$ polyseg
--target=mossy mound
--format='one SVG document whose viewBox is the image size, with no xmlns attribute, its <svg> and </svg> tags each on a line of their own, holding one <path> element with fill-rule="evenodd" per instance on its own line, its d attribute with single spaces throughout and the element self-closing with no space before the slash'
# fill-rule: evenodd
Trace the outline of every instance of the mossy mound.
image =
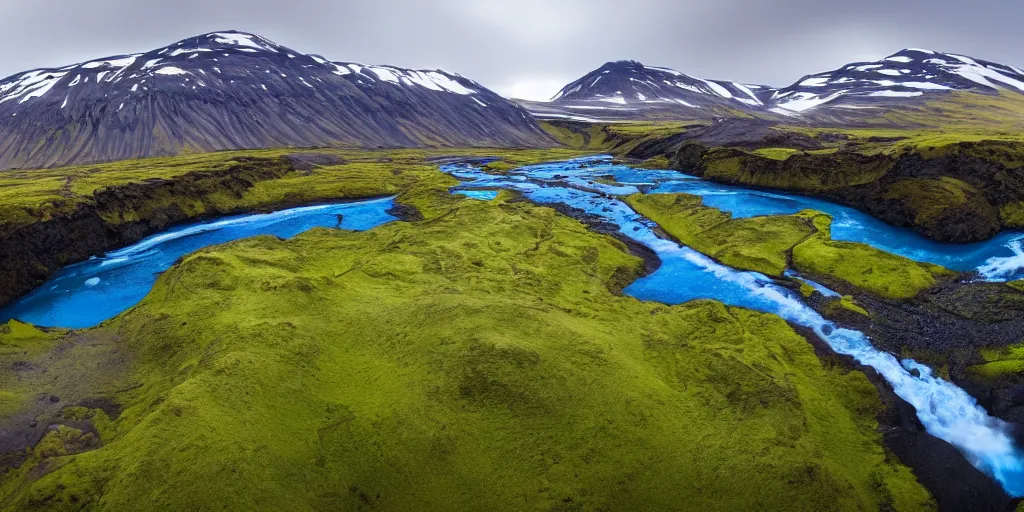
<svg viewBox="0 0 1024 512">
<path fill-rule="evenodd" d="M 754 271 L 777 277 L 789 268 L 831 283 L 839 282 L 860 291 L 891 299 L 908 299 L 935 285 L 939 279 L 956 274 L 939 266 L 917 262 L 863 244 L 833 241 L 830 235 L 831 216 L 809 210 L 797 214 L 733 219 L 729 213 L 703 205 L 701 197 L 684 194 L 636 194 L 626 198 L 627 203 L 639 213 L 655 222 L 670 235 L 686 245 L 735 268 Z M 867 315 L 866 311 L 852 303 L 836 306 Z"/>
<path fill-rule="evenodd" d="M 733 219 L 729 213 L 713 208 L 704 206 L 701 197 L 684 194 L 636 194 L 626 198 L 627 203 L 639 213 L 654 221 L 668 233 L 686 245 L 735 268 L 750 270 L 773 276 L 781 276 L 788 266 L 788 250 L 817 231 L 807 219 L 799 216 L 769 216 L 739 219 Z"/>
<path fill-rule="evenodd" d="M 993 236 L 1001 229 L 1000 214 L 986 199 L 982 193 L 974 187 L 958 179 L 947 177 L 937 178 L 913 178 L 896 181 L 887 187 L 882 196 L 893 210 L 902 211 L 918 230 L 934 239 L 955 240 L 964 240 L 979 236 L 986 238 Z"/>
<path fill-rule="evenodd" d="M 970 367 L 969 371 L 975 375 L 984 379 L 995 380 L 1013 376 L 1024 377 L 1024 344 L 1014 346 L 984 349 L 980 351 L 981 363 Z"/>
<path fill-rule="evenodd" d="M 9 363 L 26 355 L 0 352 L 2 389 L 48 391 L 70 405 L 105 399 L 119 404 L 115 415 L 98 414 L 99 446 L 70 430 L 62 430 L 34 449 L 35 457 L 0 476 L 0 502 L 5 510 L 326 510 L 670 510 L 922 510 L 934 504 L 908 470 L 885 455 L 875 417 L 881 407 L 876 390 L 863 374 L 820 363 L 809 343 L 779 318 L 703 301 L 673 308 L 614 295 L 608 288 L 641 272 L 642 260 L 626 254 L 624 246 L 548 209 L 521 202 L 463 200 L 444 196 L 446 183 L 439 177 L 437 187 L 410 189 L 403 198 L 425 214 L 423 222 L 390 224 L 361 234 L 316 229 L 287 242 L 264 236 L 200 250 L 166 272 L 142 304 L 99 328 L 74 334 L 49 333 L 49 350 L 29 359 L 45 371 L 14 377 Z M 86 417 L 78 408 L 69 417 Z"/>
<path fill-rule="evenodd" d="M 882 251 L 865 244 L 836 241 L 831 240 L 830 233 L 831 217 L 821 214 L 812 219 L 818 233 L 792 248 L 792 259 L 794 268 L 809 275 L 825 277 L 829 280 L 837 280 L 880 297 L 892 299 L 910 299 L 936 284 L 940 278 L 956 276 L 956 273 L 937 265 L 916 262 L 907 258 Z"/>
</svg>

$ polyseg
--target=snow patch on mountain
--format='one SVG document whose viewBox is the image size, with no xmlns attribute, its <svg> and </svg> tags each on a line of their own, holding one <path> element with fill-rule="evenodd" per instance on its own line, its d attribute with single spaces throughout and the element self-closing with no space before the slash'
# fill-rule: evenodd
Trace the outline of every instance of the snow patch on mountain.
<svg viewBox="0 0 1024 512">
<path fill-rule="evenodd" d="M 274 74 L 286 79 L 290 77 L 304 87 L 315 88 L 314 83 L 326 83 L 319 75 L 324 72 L 351 80 L 362 88 L 384 83 L 397 87 L 413 87 L 462 96 L 480 94 L 484 88 L 457 75 L 437 70 L 409 70 L 388 66 L 370 66 L 353 63 L 331 62 L 318 55 L 302 55 L 258 35 L 239 32 L 215 32 L 188 39 L 148 53 L 117 56 L 66 66 L 62 68 L 33 70 L 0 81 L 0 104 L 17 100 L 19 104 L 42 98 L 59 97 L 62 108 L 74 103 L 77 96 L 84 93 L 70 93 L 68 88 L 85 85 L 116 84 L 120 85 L 102 93 L 113 101 L 124 94 L 149 92 L 144 86 L 147 80 L 179 78 L 178 85 L 193 89 L 200 87 L 242 87 L 258 74 Z M 228 77 L 216 80 L 212 77 L 222 76 L 228 67 L 220 59 L 232 59 L 233 63 Z M 213 82 L 191 81 L 190 76 L 208 76 Z M 264 83 L 260 89 L 270 92 Z"/>
<path fill-rule="evenodd" d="M 882 101 L 903 98 L 918 98 L 929 92 L 968 90 L 985 93 L 994 93 L 1001 90 L 1024 92 L 1024 73 L 1020 69 L 959 55 L 920 49 L 906 49 L 876 62 L 850 64 L 837 70 L 807 76 L 792 86 L 779 90 L 775 95 L 771 109 L 776 112 L 800 113 L 841 99 L 845 103 L 861 101 Z M 879 79 L 880 75 L 888 78 Z"/>
<path fill-rule="evenodd" d="M 753 91 L 765 89 L 764 86 L 743 84 L 693 77 L 669 68 L 647 66 L 635 61 L 610 62 L 563 88 L 551 100 L 552 104 L 577 105 L 589 102 L 610 103 L 630 108 L 678 108 L 682 106 L 689 108 L 716 106 L 742 109 L 763 107 L 762 98 Z"/>
</svg>

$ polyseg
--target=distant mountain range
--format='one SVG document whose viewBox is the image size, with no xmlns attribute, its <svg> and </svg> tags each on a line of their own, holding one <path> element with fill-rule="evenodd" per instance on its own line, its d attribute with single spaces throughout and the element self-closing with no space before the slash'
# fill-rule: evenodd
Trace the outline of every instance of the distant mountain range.
<svg viewBox="0 0 1024 512">
<path fill-rule="evenodd" d="M 0 81 L 0 169 L 40 167 L 216 150 L 269 147 L 335 145 L 406 147 L 429 145 L 452 146 L 547 146 L 553 143 L 524 109 L 469 79 L 447 72 L 332 62 L 317 55 L 305 55 L 250 33 L 227 31 L 202 35 L 142 54 L 121 55 L 58 68 L 27 71 Z"/>
<path fill-rule="evenodd" d="M 911 105 L 955 91 L 994 95 L 1002 91 L 1024 93 L 1024 69 L 959 55 L 918 49 L 907 49 L 875 62 L 852 63 L 836 70 L 806 76 L 790 86 L 778 89 L 762 85 L 747 85 L 734 82 L 696 78 L 671 69 L 647 66 L 635 61 L 610 62 L 566 86 L 549 102 L 521 102 L 539 118 L 587 121 L 670 117 L 691 118 L 728 117 L 740 113 L 768 117 L 802 117 L 812 121 L 824 117 L 832 118 L 838 113 L 849 116 L 857 109 L 880 109 Z"/>
<path fill-rule="evenodd" d="M 743 117 L 839 125 L 867 123 L 893 109 L 928 109 L 927 102 L 959 91 L 993 98 L 1007 92 L 1024 93 L 1024 69 L 954 54 L 908 48 L 876 62 L 853 63 L 835 70 L 806 76 L 785 88 L 697 78 L 666 68 L 652 67 L 633 61 L 611 62 L 567 85 L 550 102 L 513 102 L 462 76 L 437 70 L 416 70 L 330 61 L 318 55 L 305 55 L 248 32 L 226 31 L 197 36 L 146 53 L 115 56 L 57 68 L 23 72 L 0 81 L 0 169 L 41 167 L 218 150 L 297 146 L 411 147 L 424 146 L 549 146 L 555 143 L 539 126 L 537 119 L 560 119 L 591 122 L 645 119 L 701 119 Z M 1021 110 L 1015 106 L 1006 110 L 1017 119 Z M 941 122 L 948 111 L 934 115 Z"/>
</svg>

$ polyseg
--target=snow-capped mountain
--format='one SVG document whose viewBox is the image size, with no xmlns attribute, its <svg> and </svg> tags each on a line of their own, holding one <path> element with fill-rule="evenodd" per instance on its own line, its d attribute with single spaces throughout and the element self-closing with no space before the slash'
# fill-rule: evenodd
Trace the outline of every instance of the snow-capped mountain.
<svg viewBox="0 0 1024 512">
<path fill-rule="evenodd" d="M 566 86 L 550 102 L 521 102 L 538 118 L 584 121 L 603 121 L 670 118 L 680 119 L 730 117 L 738 110 L 764 119 L 801 117 L 808 122 L 856 122 L 886 109 L 922 105 L 922 100 L 937 98 L 952 91 L 966 91 L 984 94 L 994 94 L 1001 90 L 1024 93 L 1024 69 L 960 55 L 917 49 L 907 49 L 875 62 L 852 63 L 836 70 L 806 76 L 791 86 L 779 89 L 766 86 L 697 78 L 669 69 L 645 66 L 635 61 L 623 61 L 609 63 Z"/>
<path fill-rule="evenodd" d="M 774 112 L 785 113 L 803 112 L 831 102 L 837 106 L 870 103 L 893 103 L 901 99 L 922 97 L 933 93 L 963 90 L 987 93 L 994 93 L 1002 89 L 1024 93 L 1024 70 L 966 56 L 920 49 L 905 49 L 882 60 L 849 64 L 837 70 L 806 76 L 793 85 L 776 91 L 767 102 Z"/>
<path fill-rule="evenodd" d="M 671 69 L 645 66 L 637 61 L 619 61 L 608 63 L 563 88 L 551 101 L 566 104 L 583 101 L 597 101 L 620 105 L 635 104 L 676 104 L 692 108 L 698 108 L 709 104 L 734 106 L 742 108 L 763 106 L 762 97 L 758 95 L 768 88 L 757 85 L 745 85 L 732 82 L 695 78 Z"/>
<path fill-rule="evenodd" d="M 291 50 L 254 34 L 228 31 L 200 35 L 147 53 L 116 56 L 58 68 L 24 72 L 0 81 L 0 168 L 45 166 L 172 154 L 177 152 L 285 146 L 344 145 L 373 146 L 407 146 L 430 145 L 471 146 L 550 145 L 550 141 L 527 111 L 469 79 L 441 71 L 424 71 L 336 62 Z"/>
</svg>

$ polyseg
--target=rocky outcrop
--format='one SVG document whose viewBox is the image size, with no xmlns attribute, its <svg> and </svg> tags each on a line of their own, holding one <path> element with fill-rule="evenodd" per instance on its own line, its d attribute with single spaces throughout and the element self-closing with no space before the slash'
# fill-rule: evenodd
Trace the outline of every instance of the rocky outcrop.
<svg viewBox="0 0 1024 512">
<path fill-rule="evenodd" d="M 225 170 L 192 172 L 172 179 L 157 179 L 108 187 L 99 190 L 71 211 L 0 234 L 0 291 L 0 306 L 44 283 L 53 273 L 65 266 L 111 250 L 129 245 L 173 225 L 206 217 L 240 213 L 242 208 L 220 206 L 222 202 L 213 203 L 212 196 L 240 197 L 258 182 L 280 178 L 294 170 L 290 158 L 241 158 Z M 266 205 L 284 207 L 293 205 Z"/>
<path fill-rule="evenodd" d="M 1019 221 L 1013 214 L 1024 195 L 1024 144 L 997 141 L 963 142 L 937 148 L 921 148 L 894 154 L 864 154 L 850 148 L 828 153 L 796 151 L 784 158 L 777 158 L 735 147 L 711 148 L 691 141 L 681 145 L 674 155 L 673 164 L 676 168 L 716 182 L 771 188 L 825 197 L 858 208 L 894 225 L 910 227 L 936 241 L 965 243 L 989 239 L 1004 228 L 1020 228 Z"/>
</svg>

